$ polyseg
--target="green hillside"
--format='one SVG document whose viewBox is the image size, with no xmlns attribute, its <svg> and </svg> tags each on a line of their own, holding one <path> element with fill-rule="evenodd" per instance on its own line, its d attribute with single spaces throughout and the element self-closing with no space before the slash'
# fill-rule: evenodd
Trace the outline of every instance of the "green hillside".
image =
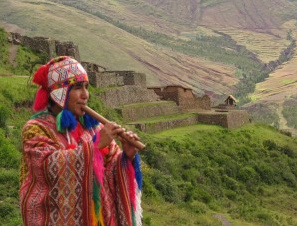
<svg viewBox="0 0 297 226">
<path fill-rule="evenodd" d="M 250 124 L 235 130 L 228 130 L 217 126 L 203 125 L 199 124 L 188 127 L 184 127 L 152 135 L 140 133 L 143 142 L 147 144 L 147 149 L 140 154 L 143 160 L 142 169 L 144 178 L 143 191 L 144 225 L 222 225 L 217 218 L 223 216 L 234 225 L 297 225 L 297 211 L 297 140 L 281 133 L 270 126 L 255 124 Z M 0 58 L 0 71 L 5 71 L 6 76 L 0 76 L 0 205 L 0 221 L 2 225 L 21 225 L 18 201 L 18 181 L 20 154 L 20 134 L 22 126 L 29 118 L 32 113 L 31 107 L 36 87 L 28 83 L 29 76 L 19 76 L 13 75 L 14 66 L 9 64 L 4 58 Z M 101 90 L 90 87 L 91 97 L 90 106 L 111 120 L 121 122 L 121 118 L 112 109 L 108 109 L 99 101 L 94 99 Z M 42 61 L 42 56 L 25 49 L 25 53 L 36 57 L 36 61 Z M 23 65 L 23 59 L 18 65 Z"/>
</svg>

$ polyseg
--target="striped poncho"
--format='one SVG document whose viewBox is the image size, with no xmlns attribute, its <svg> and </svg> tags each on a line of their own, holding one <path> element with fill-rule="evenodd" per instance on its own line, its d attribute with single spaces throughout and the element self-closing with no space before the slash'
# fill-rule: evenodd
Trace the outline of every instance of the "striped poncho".
<svg viewBox="0 0 297 226">
<path fill-rule="evenodd" d="M 133 163 L 129 160 L 114 141 L 106 149 L 98 150 L 94 147 L 100 138 L 101 125 L 95 130 L 88 130 L 81 127 L 80 135 L 69 133 L 59 133 L 56 128 L 56 118 L 52 115 L 45 112 L 37 117 L 28 121 L 24 127 L 22 134 L 23 146 L 20 181 L 20 205 L 24 225 L 109 225 L 113 226 L 122 225 L 141 225 L 142 210 L 140 205 L 141 189 L 140 157 L 136 155 Z M 97 138 L 94 145 L 93 140 L 95 133 Z"/>
</svg>

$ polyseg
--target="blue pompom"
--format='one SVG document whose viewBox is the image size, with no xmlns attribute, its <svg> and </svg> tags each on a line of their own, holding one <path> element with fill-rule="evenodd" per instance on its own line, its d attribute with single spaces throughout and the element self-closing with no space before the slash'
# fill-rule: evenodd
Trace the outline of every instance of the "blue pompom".
<svg viewBox="0 0 297 226">
<path fill-rule="evenodd" d="M 134 164 L 135 176 L 138 186 L 139 190 L 143 189 L 142 188 L 142 175 L 140 167 L 141 166 L 141 162 L 139 154 L 137 153 L 134 158 Z"/>
<path fill-rule="evenodd" d="M 66 109 L 63 109 L 61 117 L 61 128 L 64 129 L 69 129 L 67 130 L 71 131 L 75 129 L 77 125 L 77 121 L 76 121 L 75 117 L 72 112 Z"/>
<path fill-rule="evenodd" d="M 83 119 L 84 122 L 83 123 L 85 127 L 85 128 L 89 129 L 94 128 L 99 125 L 99 122 L 95 119 L 89 115 L 88 114 L 84 114 Z"/>
</svg>

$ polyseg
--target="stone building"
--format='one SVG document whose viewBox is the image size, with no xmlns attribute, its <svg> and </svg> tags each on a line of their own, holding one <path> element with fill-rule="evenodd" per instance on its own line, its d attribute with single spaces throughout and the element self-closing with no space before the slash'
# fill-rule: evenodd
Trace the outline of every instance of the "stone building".
<svg viewBox="0 0 297 226">
<path fill-rule="evenodd" d="M 169 86 L 165 87 L 156 87 L 148 88 L 154 90 L 156 94 L 160 96 L 162 100 L 171 100 L 176 102 L 178 106 L 179 106 L 183 109 L 197 109 L 210 110 L 211 108 L 211 104 L 210 97 L 206 95 L 202 97 L 196 97 L 193 93 L 192 89 L 183 87 L 181 86 Z"/>
</svg>

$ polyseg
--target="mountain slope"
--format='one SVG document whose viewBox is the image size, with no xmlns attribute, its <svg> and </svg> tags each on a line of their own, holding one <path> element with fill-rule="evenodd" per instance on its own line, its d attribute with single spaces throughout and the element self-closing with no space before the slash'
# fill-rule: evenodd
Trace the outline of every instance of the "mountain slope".
<svg viewBox="0 0 297 226">
<path fill-rule="evenodd" d="M 29 35 L 44 36 L 52 37 L 62 41 L 70 40 L 75 42 L 79 46 L 82 60 L 97 63 L 111 70 L 134 70 L 146 73 L 148 77 L 148 85 L 168 85 L 173 84 L 193 88 L 196 93 L 202 93 L 205 91 L 219 95 L 232 92 L 234 85 L 238 81 L 234 76 L 235 68 L 205 60 L 197 57 L 192 57 L 179 53 L 174 52 L 166 48 L 160 48 L 130 34 L 97 17 L 71 7 L 46 1 L 2 1 L 0 4 L 1 19 L 7 22 L 18 26 L 25 30 L 25 34 Z"/>
<path fill-rule="evenodd" d="M 47 0 L 37 1 L 31 0 L 11 1 L 1 0 L 0 5 L 1 20 L 6 27 L 16 26 L 23 30 L 25 34 L 32 36 L 47 36 L 63 41 L 70 40 L 75 42 L 80 48 L 82 60 L 97 63 L 111 70 L 133 70 L 146 73 L 149 86 L 170 85 L 180 85 L 191 88 L 199 95 L 206 93 L 215 99 L 235 92 L 240 95 L 243 85 L 248 84 L 249 88 L 242 92 L 244 97 L 247 92 L 252 92 L 255 81 L 262 81 L 265 76 L 260 72 L 265 63 L 278 59 L 281 52 L 290 43 L 286 41 L 287 29 L 281 26 L 288 18 L 292 18 L 297 3 L 288 0 L 262 1 L 249 1 L 185 0 L 181 1 L 155 0 L 119 0 L 85 1 Z M 252 35 L 257 37 L 253 40 L 246 38 Z M 244 81 L 244 78 L 252 79 L 252 82 Z M 235 60 L 243 56 L 243 60 Z M 254 66 L 256 72 L 251 72 Z M 249 76 L 260 77 L 253 79 Z"/>
</svg>

